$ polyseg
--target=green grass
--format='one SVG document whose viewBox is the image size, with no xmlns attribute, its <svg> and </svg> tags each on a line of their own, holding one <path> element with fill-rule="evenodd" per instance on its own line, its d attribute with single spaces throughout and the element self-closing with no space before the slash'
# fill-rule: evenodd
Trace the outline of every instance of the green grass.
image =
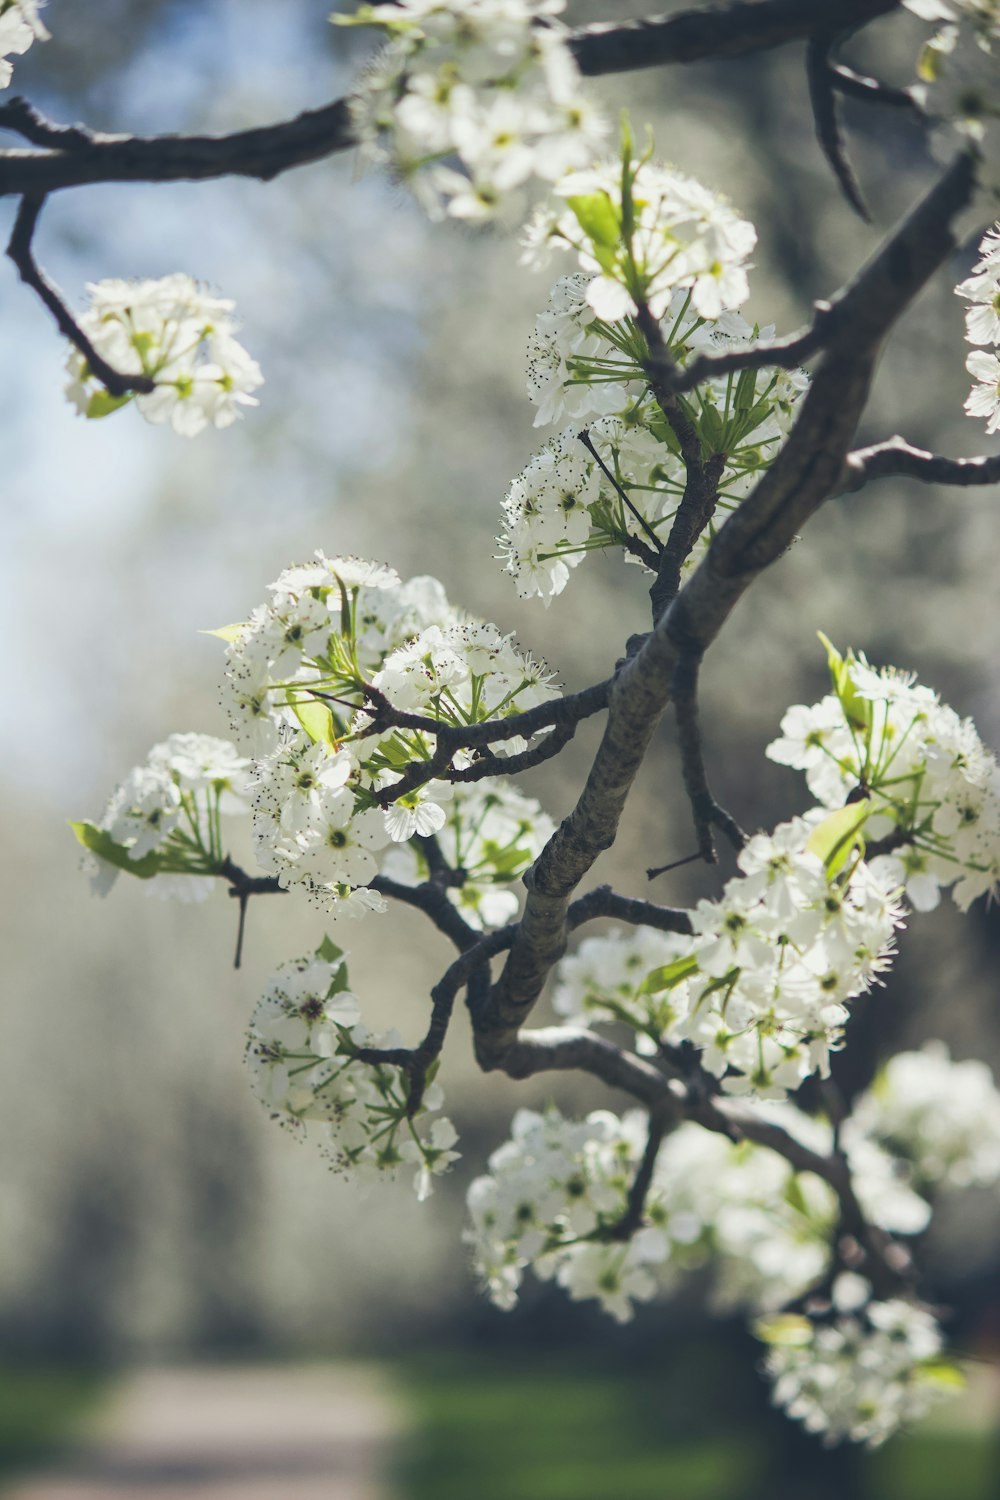
<svg viewBox="0 0 1000 1500">
<path fill-rule="evenodd" d="M 785 1451 L 775 1424 L 726 1387 L 729 1371 L 709 1352 L 700 1366 L 689 1345 L 678 1360 L 658 1362 L 656 1370 L 602 1365 L 593 1358 L 570 1356 L 456 1354 L 405 1361 L 394 1367 L 398 1387 L 412 1414 L 413 1432 L 400 1457 L 395 1481 L 404 1500 L 720 1500 L 765 1496 L 781 1500 L 812 1500 L 812 1482 L 798 1466 L 806 1460 L 812 1473 L 828 1471 L 832 1492 L 852 1500 L 993 1500 L 1000 1494 L 1000 1439 L 996 1434 L 925 1431 L 902 1437 L 875 1453 L 827 1454 L 804 1438 Z M 837 1482 L 838 1457 L 856 1464 Z"/>
<path fill-rule="evenodd" d="M 17 1368 L 11 1365 L 0 1365 L 0 1475 L 4 1475 L 45 1457 L 59 1448 L 75 1431 L 80 1421 L 94 1409 L 104 1388 L 104 1381 L 93 1373 L 61 1368 Z"/>
<path fill-rule="evenodd" d="M 710 1439 L 708 1412 L 695 1410 L 689 1401 L 670 1402 L 661 1380 L 653 1382 L 639 1374 L 614 1373 L 531 1357 L 516 1360 L 458 1356 L 405 1364 L 397 1373 L 415 1418 L 414 1438 L 403 1454 L 397 1480 L 407 1500 L 567 1500 L 733 1500 L 760 1471 L 763 1448 L 752 1432 L 740 1433 L 724 1445 Z"/>
</svg>

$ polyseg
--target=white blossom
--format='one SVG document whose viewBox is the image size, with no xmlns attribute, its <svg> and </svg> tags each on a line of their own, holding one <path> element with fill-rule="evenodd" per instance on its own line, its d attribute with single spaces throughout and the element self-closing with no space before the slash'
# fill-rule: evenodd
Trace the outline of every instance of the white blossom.
<svg viewBox="0 0 1000 1500">
<path fill-rule="evenodd" d="M 525 235 L 525 263 L 545 265 L 551 246 L 574 251 L 581 270 L 592 275 L 586 298 L 599 319 L 613 323 L 632 315 L 641 301 L 658 320 L 664 316 L 677 289 L 689 292 L 697 316 L 717 319 L 723 311 L 741 306 L 748 294 L 747 268 L 757 235 L 752 225 L 738 216 L 721 197 L 675 170 L 646 159 L 630 162 L 630 183 L 623 188 L 623 172 L 616 162 L 572 172 L 555 185 L 556 200 L 539 208 Z M 627 248 L 622 237 L 623 192 L 630 193 L 634 226 Z M 618 225 L 616 245 L 611 243 L 610 226 Z"/>
<path fill-rule="evenodd" d="M 152 392 L 113 399 L 101 386 L 82 353 L 73 347 L 69 354 L 67 395 L 83 416 L 101 417 L 132 400 L 146 419 L 154 423 L 168 422 L 181 435 L 193 436 L 209 425 L 224 429 L 237 419 L 244 407 L 259 404 L 251 393 L 264 382 L 258 365 L 235 338 L 234 303 L 209 294 L 189 276 L 179 273 L 161 279 L 132 282 L 110 280 L 89 284 L 90 305 L 78 321 L 100 355 L 120 374 L 149 376 L 155 384 Z"/>
<path fill-rule="evenodd" d="M 603 117 L 581 94 L 581 81 L 558 16 L 565 0 L 445 0 L 429 6 L 421 0 L 403 0 L 403 4 L 367 7 L 362 17 L 335 16 L 341 24 L 367 24 L 381 28 L 391 40 L 362 76 L 352 101 L 355 128 L 369 157 L 381 161 L 410 186 L 429 212 L 474 221 L 512 218 L 522 211 L 524 186 L 533 176 L 549 181 L 588 161 L 607 133 Z M 458 160 L 460 171 L 447 163 Z"/>
<path fill-rule="evenodd" d="M 898 1053 L 885 1064 L 869 1090 L 858 1098 L 844 1127 L 844 1140 L 850 1152 L 855 1142 L 866 1139 L 880 1143 L 920 1184 L 965 1187 L 972 1184 L 991 1185 L 1000 1180 L 1000 1096 L 988 1066 L 980 1060 L 953 1062 L 944 1043 L 931 1041 L 918 1051 Z"/>
<path fill-rule="evenodd" d="M 768 758 L 804 771 L 811 794 L 828 809 L 840 808 L 863 791 L 858 822 L 864 822 L 866 837 L 878 838 L 894 830 L 901 846 L 875 862 L 882 877 L 904 884 L 908 899 L 918 911 L 936 906 L 941 888 L 951 886 L 954 902 L 964 911 L 974 899 L 993 890 L 1000 878 L 1000 769 L 969 720 L 962 719 L 930 690 L 894 668 L 873 669 L 863 657 L 841 657 L 829 648 L 836 691 L 810 707 L 795 705 L 782 718 L 781 737 L 767 747 Z"/>
<path fill-rule="evenodd" d="M 46 0 L 0 0 L 0 89 L 6 88 L 11 80 L 13 68 L 8 59 L 11 55 L 23 55 L 36 40 L 47 40 L 50 35 L 41 20 L 39 12 Z"/>
<path fill-rule="evenodd" d="M 434 1083 L 425 1090 L 421 1106 L 411 1117 L 403 1072 L 393 1064 L 363 1061 L 356 1055 L 361 1048 L 396 1049 L 403 1045 L 398 1033 L 373 1034 L 361 1023 L 359 1002 L 348 986 L 345 955 L 328 943 L 314 956 L 285 963 L 269 983 L 251 1021 L 245 1053 L 253 1091 L 275 1119 L 301 1137 L 309 1134 L 320 1144 L 334 1168 L 361 1182 L 394 1175 L 405 1164 L 416 1168 L 415 1188 L 421 1200 L 430 1194 L 432 1180 L 457 1159 L 455 1129 L 443 1115 L 428 1123 L 426 1116 L 439 1110 L 444 1097 Z"/>
<path fill-rule="evenodd" d="M 899 1299 L 872 1302 L 850 1314 L 833 1314 L 824 1321 L 789 1315 L 759 1322 L 756 1332 L 769 1346 L 765 1369 L 773 1384 L 773 1402 L 830 1446 L 849 1439 L 875 1448 L 902 1426 L 920 1419 L 962 1384 L 958 1372 L 941 1359 L 943 1340 L 937 1323 L 928 1310 Z"/>
</svg>

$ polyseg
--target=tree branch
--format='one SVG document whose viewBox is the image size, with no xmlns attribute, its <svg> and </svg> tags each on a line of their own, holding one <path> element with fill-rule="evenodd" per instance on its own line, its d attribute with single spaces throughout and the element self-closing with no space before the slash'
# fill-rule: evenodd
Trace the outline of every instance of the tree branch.
<svg viewBox="0 0 1000 1500">
<path fill-rule="evenodd" d="M 700 857 L 707 863 L 716 864 L 718 859 L 712 834 L 713 826 L 719 827 L 736 850 L 742 849 L 746 842 L 746 836 L 733 818 L 715 799 L 711 793 L 703 760 L 701 731 L 699 727 L 697 694 L 700 653 L 686 652 L 681 655 L 674 673 L 672 691 L 684 786 L 691 806 Z"/>
<path fill-rule="evenodd" d="M 588 921 L 602 917 L 614 918 L 632 925 L 642 925 L 661 930 L 690 935 L 693 930 L 689 913 L 685 910 L 667 907 L 640 899 L 626 897 L 615 892 L 607 885 L 600 885 L 570 904 L 567 913 L 567 923 L 570 930 Z"/>
<path fill-rule="evenodd" d="M 568 1027 L 537 1028 L 522 1034 L 498 1067 L 517 1080 L 547 1071 L 583 1071 L 643 1102 L 650 1111 L 660 1133 L 686 1119 L 734 1141 L 748 1140 L 780 1155 L 797 1172 L 811 1172 L 832 1187 L 840 1209 L 840 1232 L 855 1236 L 864 1255 L 864 1270 L 879 1297 L 910 1289 L 910 1257 L 889 1235 L 868 1222 L 857 1198 L 847 1161 L 838 1150 L 825 1155 L 806 1146 L 782 1126 L 756 1113 L 752 1106 L 725 1099 L 709 1099 L 699 1087 L 688 1088 L 678 1079 L 670 1080 L 653 1065 L 593 1033 Z M 652 1125 L 644 1163 L 659 1150 L 659 1140 L 654 1140 Z M 644 1172 L 641 1168 L 632 1188 L 645 1201 Z M 630 1219 L 630 1232 L 639 1226 Z"/>
<path fill-rule="evenodd" d="M 477 1023 L 476 1049 L 482 1067 L 502 1067 L 566 942 L 566 913 L 571 893 L 602 851 L 614 842 L 622 810 L 666 702 L 681 654 L 706 651 L 753 580 L 782 554 L 805 523 L 835 491 L 867 396 L 876 354 L 898 317 L 956 246 L 950 222 L 970 203 L 975 186 L 975 163 L 968 153 L 961 155 L 840 297 L 836 329 L 784 447 L 749 497 L 727 518 L 706 556 L 634 656 L 626 660 L 613 685 L 605 731 L 580 798 L 524 879 L 528 893 L 521 925 L 502 972 Z"/>
<path fill-rule="evenodd" d="M 102 133 L 54 124 L 22 101 L 10 101 L 0 122 L 43 150 L 12 149 L 0 152 L 0 194 L 41 195 L 94 183 L 201 181 L 236 175 L 268 181 L 293 168 L 320 161 L 356 145 L 349 98 L 342 98 L 284 121 L 221 135 L 168 135 L 152 137 Z M 825 0 L 820 14 L 815 0 L 731 0 L 730 4 L 645 20 L 598 24 L 570 34 L 569 45 L 583 74 L 593 76 L 663 65 L 743 55 L 808 38 L 820 29 L 857 27 L 898 8 L 901 0 Z"/>
<path fill-rule="evenodd" d="M 845 30 L 859 27 L 900 7 L 900 0 L 733 0 L 706 8 L 685 10 L 672 15 L 646 20 L 593 25 L 575 34 L 570 45 L 583 74 L 606 74 L 656 66 L 735 57 L 804 40 L 825 29 Z"/>
<path fill-rule="evenodd" d="M 964 487 L 982 486 L 1000 483 L 1000 454 L 966 459 L 951 459 L 916 448 L 897 435 L 883 442 L 847 454 L 838 493 L 850 493 L 858 491 L 871 482 L 893 477 L 905 477 L 928 483 Z"/>
<path fill-rule="evenodd" d="M 806 51 L 806 68 L 810 99 L 818 141 L 847 201 L 864 222 L 871 223 L 871 216 L 848 156 L 839 120 L 836 78 L 830 53 L 840 33 L 827 31 L 819 33 L 809 40 Z"/>
<path fill-rule="evenodd" d="M 33 256 L 33 239 L 45 198 L 24 196 L 21 202 L 6 251 L 7 256 L 16 267 L 21 281 L 35 291 L 54 318 L 59 330 L 82 354 L 89 368 L 103 384 L 112 396 L 121 397 L 133 392 L 149 393 L 155 388 L 152 378 L 144 374 L 126 374 L 115 369 L 101 356 L 69 310 L 57 289 L 44 275 Z"/>
</svg>

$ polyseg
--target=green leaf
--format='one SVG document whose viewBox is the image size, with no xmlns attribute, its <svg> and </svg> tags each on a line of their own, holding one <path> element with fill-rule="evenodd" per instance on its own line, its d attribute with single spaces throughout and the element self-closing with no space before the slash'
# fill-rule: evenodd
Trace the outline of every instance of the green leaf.
<svg viewBox="0 0 1000 1500">
<path fill-rule="evenodd" d="M 329 936 L 325 935 L 322 942 L 315 952 L 315 956 L 325 962 L 332 964 L 344 958 L 344 951 L 335 944 Z"/>
<path fill-rule="evenodd" d="M 296 716 L 306 733 L 314 743 L 333 745 L 335 741 L 332 718 L 329 708 L 323 703 L 312 697 L 291 699 L 291 705 Z"/>
<path fill-rule="evenodd" d="M 699 434 L 703 445 L 708 452 L 712 453 L 724 451 L 723 441 L 724 433 L 724 426 L 722 418 L 717 409 L 710 403 L 706 403 L 697 419 Z"/>
<path fill-rule="evenodd" d="M 594 255 L 603 270 L 610 272 L 615 268 L 622 230 L 619 216 L 607 192 L 599 192 L 594 194 L 569 196 L 566 201 L 592 245 Z"/>
<path fill-rule="evenodd" d="M 736 411 L 750 411 L 756 403 L 756 384 L 757 372 L 752 369 L 745 369 L 741 374 L 737 383 L 734 398 L 734 406 Z"/>
<path fill-rule="evenodd" d="M 638 991 L 638 995 L 653 995 L 673 988 L 698 972 L 698 961 L 693 955 L 686 955 L 670 963 L 652 970 L 646 977 Z"/>
<path fill-rule="evenodd" d="M 127 404 L 133 399 L 131 393 L 118 397 L 113 396 L 103 388 L 92 393 L 86 408 L 85 415 L 88 419 L 99 419 L 107 416 Z"/>
<path fill-rule="evenodd" d="M 946 1389 L 958 1391 L 964 1389 L 967 1383 L 965 1374 L 957 1365 L 943 1361 L 930 1361 L 917 1367 L 915 1374 L 918 1380 Z"/>
<path fill-rule="evenodd" d="M 159 872 L 163 864 L 163 857 L 156 851 L 152 851 L 138 859 L 131 858 L 127 847 L 116 843 L 107 831 L 88 821 L 77 822 L 71 821 L 69 825 L 78 841 L 82 846 L 108 863 L 140 879 L 150 879 Z"/>
<path fill-rule="evenodd" d="M 198 633 L 216 637 L 230 643 L 237 641 L 246 628 L 246 623 L 240 622 L 213 629 L 202 629 Z"/>
<path fill-rule="evenodd" d="M 813 1328 L 808 1318 L 795 1314 L 781 1314 L 770 1317 L 758 1319 L 754 1325 L 755 1336 L 768 1344 L 788 1346 L 804 1346 L 809 1344 L 812 1338 Z"/>
<path fill-rule="evenodd" d="M 859 695 L 850 676 L 851 653 L 844 659 L 823 632 L 817 632 L 819 639 L 826 649 L 829 670 L 834 691 L 840 702 L 849 723 L 861 731 L 867 730 L 871 723 L 871 703 Z"/>
<path fill-rule="evenodd" d="M 871 811 L 868 800 L 857 803 L 850 803 L 832 813 L 814 828 L 806 846 L 807 850 L 822 860 L 830 876 L 835 876 L 846 862 L 858 840 L 862 829 Z"/>
</svg>

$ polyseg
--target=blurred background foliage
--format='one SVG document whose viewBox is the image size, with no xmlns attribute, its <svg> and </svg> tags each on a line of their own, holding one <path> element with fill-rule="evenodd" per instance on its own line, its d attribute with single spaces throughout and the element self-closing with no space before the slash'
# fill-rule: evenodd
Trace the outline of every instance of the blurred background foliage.
<svg viewBox="0 0 1000 1500">
<path fill-rule="evenodd" d="M 460 1239 L 463 1186 L 501 1138 L 516 1103 L 603 1104 L 596 1085 L 542 1079 L 525 1086 L 475 1075 L 461 1021 L 444 1055 L 464 1160 L 424 1207 L 406 1186 L 361 1197 L 270 1123 L 248 1093 L 240 1060 L 246 1018 L 274 965 L 319 943 L 323 919 L 303 902 L 253 904 L 243 970 L 231 969 L 236 916 L 224 894 L 195 910 L 157 903 L 124 882 L 100 905 L 79 875 L 67 818 L 98 815 L 114 782 L 173 728 L 227 732 L 216 700 L 222 652 L 201 630 L 244 617 L 282 567 L 317 548 L 379 556 L 406 574 L 436 573 L 455 601 L 517 633 L 573 689 L 605 675 L 648 609 L 642 575 L 609 556 L 590 559 L 551 608 L 520 604 L 494 558 L 499 499 L 538 441 L 524 392 L 523 346 L 548 284 L 521 269 L 510 238 L 425 222 L 402 192 L 341 157 L 272 182 L 101 188 L 65 193 L 46 208 L 38 254 L 74 302 L 91 279 L 188 271 L 237 299 L 247 345 L 267 374 L 261 407 L 236 428 L 185 442 L 129 413 L 83 424 L 61 398 L 63 349 L 44 311 L 0 265 L 6 356 L 0 366 L 0 429 L 6 486 L 0 516 L 0 605 L 8 643 L 0 763 L 5 1044 L 0 1055 L 0 1336 L 12 1355 L 96 1364 L 185 1355 L 394 1350 L 443 1345 L 557 1351 L 620 1369 L 700 1370 L 716 1431 L 732 1408 L 753 1434 L 747 1471 L 774 1476 L 759 1433 L 800 1454 L 805 1440 L 770 1419 L 744 1334 L 709 1324 L 698 1296 L 647 1312 L 625 1333 L 540 1291 L 506 1319 L 477 1299 Z M 799 778 L 762 758 L 784 708 L 824 692 L 824 663 L 815 630 L 918 673 L 1000 743 L 996 494 L 899 484 L 833 502 L 748 598 L 705 664 L 702 707 L 711 776 L 744 826 L 767 827 L 805 805 Z M 625 76 L 598 85 L 610 109 L 653 124 L 660 154 L 730 195 L 761 231 L 749 316 L 789 332 L 860 264 L 933 172 L 918 133 L 893 113 L 848 107 L 853 147 L 876 222 L 866 229 L 841 201 L 812 141 L 801 58 L 795 48 L 738 62 Z M 16 87 L 57 118 L 140 132 L 230 128 L 280 117 L 344 92 L 365 40 L 329 27 L 320 0 L 93 0 L 84 8 L 51 0 L 52 41 L 17 63 Z M 891 983 L 858 1006 L 840 1071 L 848 1089 L 864 1084 L 883 1055 L 931 1035 L 946 1038 L 955 1056 L 998 1060 L 996 910 L 979 908 L 964 923 L 946 906 L 908 933 Z M 862 441 L 894 433 L 953 455 L 976 452 L 983 434 L 960 411 L 966 389 L 961 313 L 951 289 L 972 263 L 970 249 L 919 299 L 884 356 Z M 968 1195 L 943 1207 L 927 1248 L 931 1296 L 955 1309 L 960 1344 L 983 1353 L 1000 1342 L 996 1200 Z M 350 929 L 353 983 L 374 1021 L 418 1032 L 446 952 L 409 912 Z M 594 874 L 642 895 L 645 866 L 688 854 L 693 842 L 667 724 L 632 799 L 619 841 Z M 910 79 L 919 31 L 907 16 L 875 24 L 852 55 L 900 84 Z M 590 723 L 559 761 L 534 772 L 529 786 L 557 819 L 570 809 L 600 729 Z M 658 897 L 680 904 L 717 888 L 717 873 L 690 868 L 660 880 Z M 579 4 L 573 19 L 607 18 L 608 6 Z M 624 1500 L 655 1493 L 637 1478 Z"/>
</svg>

